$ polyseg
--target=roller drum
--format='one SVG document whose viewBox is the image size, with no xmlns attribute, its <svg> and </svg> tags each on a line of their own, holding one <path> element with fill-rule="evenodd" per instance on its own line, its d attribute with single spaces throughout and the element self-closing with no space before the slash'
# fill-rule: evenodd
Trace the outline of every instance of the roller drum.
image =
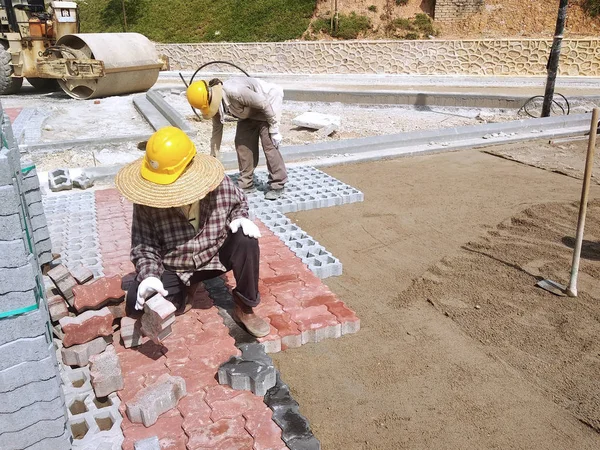
<svg viewBox="0 0 600 450">
<path fill-rule="evenodd" d="M 61 88 L 70 96 L 77 99 L 89 99 L 145 91 L 151 88 L 157 81 L 161 65 L 154 44 L 143 35 L 136 33 L 90 33 L 65 35 L 58 40 L 56 44 L 82 51 L 89 58 L 104 62 L 105 76 L 93 79 L 58 80 Z"/>
</svg>

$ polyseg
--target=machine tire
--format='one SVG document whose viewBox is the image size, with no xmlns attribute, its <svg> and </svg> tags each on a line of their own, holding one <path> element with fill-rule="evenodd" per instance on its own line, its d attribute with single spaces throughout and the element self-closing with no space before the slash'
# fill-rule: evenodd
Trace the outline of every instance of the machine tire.
<svg viewBox="0 0 600 450">
<path fill-rule="evenodd" d="M 7 49 L 0 45 L 0 95 L 14 94 L 20 90 L 23 80 L 22 78 L 11 77 L 13 71 L 10 64 L 11 60 L 11 56 Z"/>
<path fill-rule="evenodd" d="M 53 79 L 43 78 L 27 77 L 27 81 L 37 90 L 48 92 L 61 90 L 57 80 Z"/>
</svg>

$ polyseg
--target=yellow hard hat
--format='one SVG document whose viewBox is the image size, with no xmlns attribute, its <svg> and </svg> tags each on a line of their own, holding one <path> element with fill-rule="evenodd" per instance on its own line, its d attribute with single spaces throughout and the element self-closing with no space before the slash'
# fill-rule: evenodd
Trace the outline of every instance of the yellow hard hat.
<svg viewBox="0 0 600 450">
<path fill-rule="evenodd" d="M 208 84 L 203 79 L 192 83 L 187 89 L 186 93 L 188 101 L 192 107 L 200 110 L 204 119 L 210 119 L 217 113 L 222 97 L 222 85 L 218 84 L 209 88 Z"/>
<path fill-rule="evenodd" d="M 169 126 L 160 129 L 153 134 L 148 141 L 146 147 L 146 153 L 141 166 L 141 176 L 145 179 L 154 183 L 164 185 L 170 184 L 176 181 L 196 155 L 196 149 L 192 141 L 183 131 L 175 127 Z"/>
</svg>

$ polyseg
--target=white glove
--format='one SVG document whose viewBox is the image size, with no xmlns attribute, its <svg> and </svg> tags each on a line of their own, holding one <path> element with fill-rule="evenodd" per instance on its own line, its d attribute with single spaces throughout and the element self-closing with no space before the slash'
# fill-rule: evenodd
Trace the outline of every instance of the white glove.
<svg viewBox="0 0 600 450">
<path fill-rule="evenodd" d="M 153 277 L 148 277 L 142 281 L 138 287 L 137 294 L 137 299 L 135 307 L 136 310 L 142 310 L 146 299 L 155 293 L 158 293 L 163 296 L 167 296 L 168 292 L 164 288 L 163 284 L 159 278 Z"/>
<path fill-rule="evenodd" d="M 252 238 L 257 238 L 261 237 L 261 235 L 258 226 L 250 220 L 246 218 L 239 218 L 232 221 L 229 226 L 233 234 L 237 232 L 241 226 L 244 235 L 248 236 Z"/>
<path fill-rule="evenodd" d="M 270 135 L 272 140 L 273 144 L 278 148 L 283 139 L 282 135 L 278 132 Z"/>
</svg>

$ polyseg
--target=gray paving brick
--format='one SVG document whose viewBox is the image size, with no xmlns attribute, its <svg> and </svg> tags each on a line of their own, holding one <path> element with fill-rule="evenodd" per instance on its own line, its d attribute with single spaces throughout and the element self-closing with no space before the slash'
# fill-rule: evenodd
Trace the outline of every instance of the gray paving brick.
<svg viewBox="0 0 600 450">
<path fill-rule="evenodd" d="M 160 450 L 160 445 L 159 440 L 157 436 L 153 436 L 153 437 L 137 441 L 134 444 L 134 450 Z"/>
<path fill-rule="evenodd" d="M 93 388 L 91 387 L 89 368 L 87 367 L 72 369 L 68 366 L 63 366 L 63 372 L 60 374 L 63 382 L 62 388 L 65 396 L 75 395 L 79 394 L 92 392 Z"/>
<path fill-rule="evenodd" d="M 20 200 L 16 187 L 13 185 L 9 185 L 5 186 L 0 186 L 0 216 L 5 216 L 9 215 L 18 214 L 21 212 Z"/>
<path fill-rule="evenodd" d="M 48 314 L 43 304 L 42 307 L 33 311 L 23 314 L 5 318 L 0 320 L 0 349 L 5 344 L 25 338 L 34 338 L 43 335 L 47 332 Z"/>
<path fill-rule="evenodd" d="M 52 280 L 56 286 L 62 296 L 70 303 L 71 303 L 74 295 L 72 291 L 74 287 L 78 285 L 76 281 L 64 265 L 58 265 L 49 271 L 48 275 Z"/>
<path fill-rule="evenodd" d="M 42 228 L 47 227 L 47 223 L 46 218 L 44 214 L 40 214 L 42 215 L 34 216 L 30 216 L 30 219 L 32 227 L 31 229 L 35 232 L 37 230 Z"/>
<path fill-rule="evenodd" d="M 0 186 L 11 185 L 15 182 L 13 180 L 17 174 L 13 163 L 11 155 L 9 155 L 9 150 L 3 147 L 0 151 Z"/>
<path fill-rule="evenodd" d="M 43 204 L 41 201 L 39 202 L 32 203 L 28 205 L 28 209 L 30 216 L 37 216 L 45 213 L 43 206 Z"/>
<path fill-rule="evenodd" d="M 123 388 L 124 384 L 119 358 L 113 345 L 109 345 L 104 352 L 90 356 L 90 374 L 92 386 L 97 397 L 104 397 Z"/>
<path fill-rule="evenodd" d="M 38 179 L 36 170 L 34 169 L 29 172 L 28 176 L 23 177 L 22 188 L 23 192 L 27 192 L 35 190 L 40 189 L 39 179 Z"/>
<path fill-rule="evenodd" d="M 58 450 L 61 448 L 51 448 L 47 446 L 55 438 L 64 436 L 66 427 L 66 419 L 62 416 L 54 420 L 48 421 L 40 421 L 25 429 L 15 433 L 5 433 L 0 435 L 0 448 L 5 449 L 25 449 L 29 450 L 32 447 L 47 450 Z"/>
<path fill-rule="evenodd" d="M 10 292 L 25 292 L 34 289 L 35 285 L 35 278 L 36 270 L 31 262 L 30 262 L 25 265 L 17 268 L 6 268 L 0 269 L 0 295 L 6 294 Z M 30 254 L 29 261 L 33 260 Z"/>
<path fill-rule="evenodd" d="M 30 383 L 26 385 L 17 388 L 12 391 L 3 393 L 0 405 L 0 414 L 11 414 L 25 407 L 41 402 L 49 402 L 61 396 L 60 377 L 56 376 L 48 380 Z"/>
<path fill-rule="evenodd" d="M 26 253 L 26 245 L 22 238 L 17 240 L 5 241 L 0 241 L 0 255 L 3 255 L 0 259 L 0 269 L 5 268 L 17 268 L 26 265 L 28 261 L 28 250 Z"/>
<path fill-rule="evenodd" d="M 0 212 L 0 241 L 5 240 L 10 240 L 19 239 L 22 235 L 21 218 L 20 220 L 19 214 L 3 215 Z"/>
<path fill-rule="evenodd" d="M 104 337 L 99 337 L 87 343 L 75 345 L 67 348 L 63 347 L 61 350 L 62 361 L 65 365 L 82 367 L 89 364 L 91 356 L 96 355 L 103 352 L 112 341 L 112 336 L 108 336 Z"/>
<path fill-rule="evenodd" d="M 4 370 L 0 371 L 0 393 L 11 391 L 19 387 L 30 383 L 49 380 L 57 376 L 58 369 L 55 357 L 52 355 L 40 361 L 24 362 Z"/>
<path fill-rule="evenodd" d="M 24 195 L 27 204 L 33 204 L 42 201 L 42 197 L 41 192 L 40 190 L 32 190 L 34 191 L 25 192 Z"/>
<path fill-rule="evenodd" d="M 0 295 L 0 313 L 19 309 L 28 307 L 36 303 L 35 290 L 34 289 L 24 292 L 9 292 L 5 294 Z M 1 336 L 1 330 L 0 333 Z"/>
<path fill-rule="evenodd" d="M 4 370 L 11 367 L 26 361 L 38 361 L 46 358 L 51 352 L 48 347 L 51 346 L 51 339 L 47 329 L 41 330 L 38 329 L 31 334 L 38 334 L 34 337 L 23 338 L 16 340 L 11 340 L 2 333 L 2 340 L 9 340 L 0 346 L 0 370 Z M 44 332 L 48 334 L 39 335 Z"/>
<path fill-rule="evenodd" d="M 313 435 L 309 436 L 303 436 L 291 439 L 286 442 L 287 447 L 291 450 L 321 450 L 321 445 L 317 438 Z"/>
<path fill-rule="evenodd" d="M 57 437 L 46 438 L 28 447 L 27 450 L 72 450 L 72 436 L 70 430 L 66 427 L 63 434 Z M 116 450 L 121 450 L 119 449 L 113 449 Z"/>
<path fill-rule="evenodd" d="M 48 172 L 48 180 L 50 191 L 57 192 L 65 190 L 72 190 L 73 186 L 69 170 L 65 168 L 57 169 Z"/>
<path fill-rule="evenodd" d="M 159 415 L 176 407 L 179 400 L 186 395 L 185 379 L 179 377 L 166 374 L 158 378 L 155 383 L 139 391 L 133 399 L 128 402 L 126 411 L 129 418 L 133 423 L 143 423 L 147 428 L 158 420 Z"/>
<path fill-rule="evenodd" d="M 65 416 L 65 411 L 64 398 L 59 394 L 57 397 L 49 401 L 38 401 L 17 411 L 4 415 L 0 423 L 0 435 L 4 433 L 12 433 L 20 431 L 31 426 L 40 421 L 54 420 Z"/>
</svg>

